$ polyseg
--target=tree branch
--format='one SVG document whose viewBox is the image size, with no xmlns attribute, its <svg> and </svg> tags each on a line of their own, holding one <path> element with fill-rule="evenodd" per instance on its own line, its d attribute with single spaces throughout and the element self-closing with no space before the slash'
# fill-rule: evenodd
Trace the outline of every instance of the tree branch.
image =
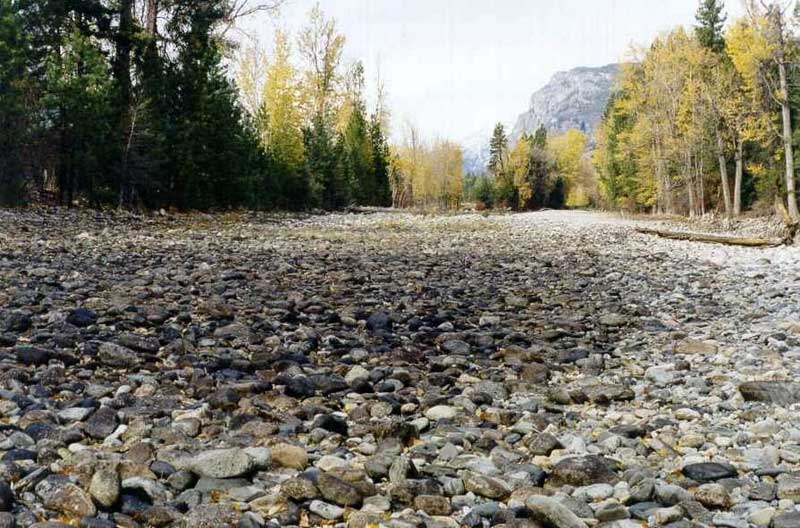
<svg viewBox="0 0 800 528">
<path fill-rule="evenodd" d="M 223 20 L 226 27 L 223 31 L 224 35 L 239 19 L 247 17 L 260 12 L 275 13 L 282 5 L 286 3 L 286 0 L 234 0 L 229 3 L 224 15 Z"/>
</svg>

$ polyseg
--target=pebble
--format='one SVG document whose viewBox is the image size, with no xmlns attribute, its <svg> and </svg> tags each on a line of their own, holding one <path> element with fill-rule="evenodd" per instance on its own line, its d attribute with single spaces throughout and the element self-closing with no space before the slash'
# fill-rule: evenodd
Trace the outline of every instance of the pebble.
<svg viewBox="0 0 800 528">
<path fill-rule="evenodd" d="M 283 215 L 238 212 L 233 216 L 0 209 L 3 244 L 0 260 L 0 356 L 4 366 L 0 389 L 0 526 L 144 526 L 268 528 L 299 525 L 477 527 L 635 528 L 644 522 L 676 528 L 699 526 L 798 528 L 800 466 L 800 387 L 793 377 L 800 368 L 800 321 L 790 292 L 797 288 L 797 248 L 733 248 L 662 239 L 634 232 L 635 226 L 673 221 L 626 220 L 594 212 L 556 211 L 506 215 L 423 216 L 400 212 Z M 766 226 L 748 217 L 732 227 L 739 233 Z"/>
<path fill-rule="evenodd" d="M 534 517 L 556 528 L 587 528 L 586 524 L 572 512 L 567 508 L 551 498 L 542 496 L 531 496 L 525 503 L 526 507 L 531 511 Z"/>
</svg>

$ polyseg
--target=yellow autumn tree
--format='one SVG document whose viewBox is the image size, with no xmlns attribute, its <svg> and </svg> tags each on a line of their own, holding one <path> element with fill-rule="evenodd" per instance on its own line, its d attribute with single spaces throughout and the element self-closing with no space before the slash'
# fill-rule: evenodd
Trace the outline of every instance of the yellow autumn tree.
<svg viewBox="0 0 800 528">
<path fill-rule="evenodd" d="M 497 186 L 501 188 L 511 188 L 515 189 L 517 202 L 516 206 L 520 208 L 524 207 L 532 197 L 533 191 L 528 176 L 530 164 L 530 153 L 532 145 L 532 139 L 527 135 L 523 135 L 517 142 L 511 151 L 508 158 L 508 166 L 505 174 L 498 175 L 503 181 L 497 182 Z"/>
<path fill-rule="evenodd" d="M 422 140 L 417 130 L 409 125 L 404 143 L 394 149 L 394 168 L 397 172 L 392 177 L 393 194 L 396 198 L 395 203 L 401 200 L 405 204 L 411 204 L 420 207 L 455 208 L 459 206 L 463 190 L 463 151 L 457 144 L 444 140 L 437 140 L 430 144 Z"/>
<path fill-rule="evenodd" d="M 306 65 L 303 86 L 303 100 L 306 117 L 310 120 L 316 116 L 326 120 L 334 120 L 339 96 L 338 88 L 341 80 L 340 63 L 346 39 L 338 30 L 336 20 L 325 15 L 318 2 L 309 13 L 307 25 L 300 31 L 297 40 L 299 53 Z"/>
<path fill-rule="evenodd" d="M 304 148 L 302 132 L 302 116 L 300 104 L 300 86 L 296 70 L 291 62 L 291 47 L 287 35 L 281 31 L 277 31 L 275 39 L 274 57 L 267 70 L 262 107 L 259 117 L 259 130 L 263 144 L 276 161 L 286 168 L 299 171 L 302 166 L 304 158 Z"/>
<path fill-rule="evenodd" d="M 580 207 L 589 205 L 594 194 L 594 184 L 591 177 L 587 177 L 591 174 L 586 165 L 586 158 L 588 138 L 584 133 L 576 129 L 569 129 L 566 133 L 548 138 L 548 148 L 555 161 L 557 170 L 564 179 L 567 187 L 567 196 L 566 205 L 570 207 Z"/>
<path fill-rule="evenodd" d="M 779 138 L 779 133 L 774 128 L 772 116 L 766 106 L 771 95 L 767 93 L 761 75 L 761 69 L 774 53 L 774 47 L 755 26 L 759 24 L 767 24 L 764 20 L 752 20 L 742 19 L 731 25 L 726 34 L 726 50 L 733 67 L 718 79 L 717 85 L 721 112 L 735 147 L 735 171 L 733 197 L 733 215 L 741 214 L 741 199 L 744 165 L 744 145 L 750 142 L 765 146 Z"/>
</svg>

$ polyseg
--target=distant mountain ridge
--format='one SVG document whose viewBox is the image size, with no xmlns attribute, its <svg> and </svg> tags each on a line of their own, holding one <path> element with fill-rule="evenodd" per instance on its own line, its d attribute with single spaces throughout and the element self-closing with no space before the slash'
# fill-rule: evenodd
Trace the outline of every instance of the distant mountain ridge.
<svg viewBox="0 0 800 528">
<path fill-rule="evenodd" d="M 580 67 L 556 73 L 545 86 L 533 93 L 530 100 L 529 109 L 518 117 L 515 125 L 509 137 L 512 144 L 525 132 L 532 133 L 542 124 L 552 133 L 562 133 L 571 128 L 579 129 L 591 136 L 602 118 L 621 64 L 609 64 L 601 67 Z"/>
<path fill-rule="evenodd" d="M 509 145 L 513 146 L 524 132 L 532 133 L 543 123 L 550 133 L 559 134 L 571 128 L 582 130 L 591 138 L 604 113 L 621 65 L 616 63 L 598 67 L 579 67 L 554 74 L 545 86 L 534 92 L 530 99 L 528 110 L 519 115 L 509 135 Z M 468 136 L 461 142 L 464 152 L 464 167 L 466 173 L 479 173 L 485 171 L 489 156 L 489 143 L 492 130 Z"/>
<path fill-rule="evenodd" d="M 463 138 L 459 142 L 463 150 L 464 164 L 464 170 L 465 174 L 480 174 L 485 171 L 490 157 L 490 149 L 489 144 L 490 140 L 490 136 L 485 130 Z"/>
</svg>

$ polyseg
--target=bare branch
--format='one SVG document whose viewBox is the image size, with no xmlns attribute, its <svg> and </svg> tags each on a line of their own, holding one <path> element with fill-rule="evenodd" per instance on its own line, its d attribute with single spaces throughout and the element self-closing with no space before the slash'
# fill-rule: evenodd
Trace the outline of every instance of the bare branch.
<svg viewBox="0 0 800 528">
<path fill-rule="evenodd" d="M 238 20 L 251 16 L 257 13 L 264 13 L 275 14 L 288 0 L 232 0 L 227 5 L 223 18 L 223 28 L 220 34 L 223 36 L 235 25 Z"/>
</svg>

